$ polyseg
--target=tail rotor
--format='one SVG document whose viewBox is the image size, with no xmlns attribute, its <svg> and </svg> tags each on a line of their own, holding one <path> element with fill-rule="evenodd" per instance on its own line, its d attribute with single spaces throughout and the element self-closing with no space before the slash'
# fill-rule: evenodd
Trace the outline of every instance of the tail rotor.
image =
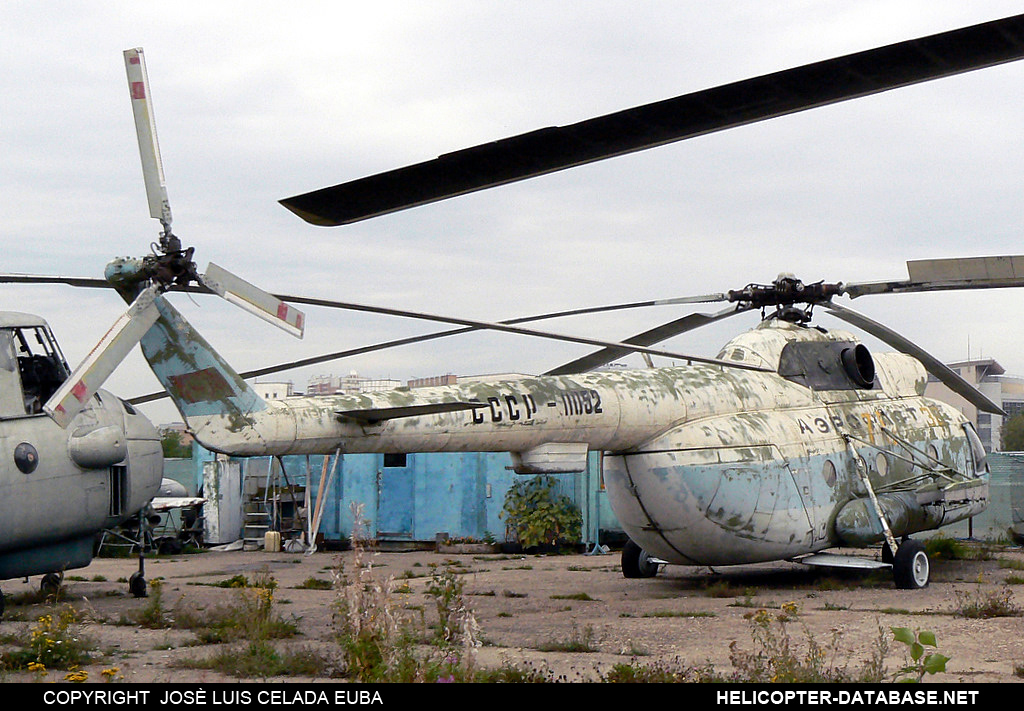
<svg viewBox="0 0 1024 711">
<path fill-rule="evenodd" d="M 211 262 L 205 274 L 199 272 L 193 259 L 194 247 L 183 247 L 181 241 L 172 231 L 172 217 L 158 141 L 144 54 L 140 47 L 123 51 L 150 214 L 162 227 L 158 242 L 152 245 L 150 254 L 141 258 L 116 260 L 107 266 L 106 279 L 130 303 L 129 307 L 44 407 L 45 411 L 65 428 L 140 340 L 161 317 L 160 296 L 171 288 L 189 290 L 194 283 L 299 338 L 303 336 L 305 316 L 301 311 Z"/>
</svg>

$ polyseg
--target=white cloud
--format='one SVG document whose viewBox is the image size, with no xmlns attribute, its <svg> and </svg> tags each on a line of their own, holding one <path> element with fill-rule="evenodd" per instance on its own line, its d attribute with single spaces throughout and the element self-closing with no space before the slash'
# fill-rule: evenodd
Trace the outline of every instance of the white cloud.
<svg viewBox="0 0 1024 711">
<path fill-rule="evenodd" d="M 1019 12 L 1015 3 L 904 2 L 684 3 L 481 3 L 183 2 L 169 6 L 109 1 L 82 6 L 45 2 L 5 4 L 0 13 L 4 68 L 0 75 L 0 218 L 6 271 L 99 275 L 112 256 L 146 253 L 159 228 L 147 215 L 120 51 L 133 46 L 145 47 L 176 232 L 197 250 L 200 267 L 213 260 L 270 290 L 491 319 L 604 303 L 719 291 L 793 271 L 808 280 L 867 280 L 902 276 L 907 258 L 1019 252 L 1020 137 L 1022 63 L 972 73 L 713 135 L 337 229 L 311 228 L 276 203 L 281 198 L 540 127 L 566 123 L 738 79 Z M 854 305 L 948 359 L 963 358 L 967 340 L 1014 372 L 1024 373 L 1019 340 L 1006 324 L 1021 316 L 1003 291 L 974 294 L 865 300 Z M 307 342 L 295 343 L 204 302 L 196 306 L 181 306 L 241 370 L 437 327 L 312 309 Z M 312 369 L 404 378 L 453 371 L 542 370 L 579 355 L 581 348 L 491 334 L 415 347 Z M 92 297 L 66 287 L 45 291 L 2 288 L 4 308 L 40 313 L 52 323 L 69 354 L 84 354 L 123 307 L 111 293 Z M 677 315 L 652 311 L 548 325 L 616 340 Z M 680 339 L 673 347 L 711 355 L 740 325 L 732 323 Z M 155 388 L 140 362 L 114 376 L 118 393 L 129 396 Z"/>
</svg>

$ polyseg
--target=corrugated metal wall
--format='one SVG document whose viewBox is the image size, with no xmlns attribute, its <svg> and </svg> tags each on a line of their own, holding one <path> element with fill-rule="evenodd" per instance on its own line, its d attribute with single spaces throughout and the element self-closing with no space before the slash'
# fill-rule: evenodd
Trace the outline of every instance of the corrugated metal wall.
<svg viewBox="0 0 1024 711">
<path fill-rule="evenodd" d="M 511 469 L 511 457 L 506 453 L 428 453 L 394 457 L 377 454 L 342 455 L 332 477 L 333 456 L 329 458 L 325 476 L 323 455 L 283 457 L 287 483 L 309 488 L 314 506 L 321 479 L 325 477 L 324 504 L 319 530 L 327 541 L 346 541 L 351 536 L 353 524 L 352 502 L 360 503 L 367 536 L 381 541 L 433 543 L 439 533 L 461 538 L 506 540 L 505 521 L 500 517 L 505 495 L 518 476 Z M 586 472 L 556 475 L 560 492 L 572 498 L 583 514 L 583 533 L 581 543 L 593 545 L 621 531 L 602 488 L 600 454 L 591 453 Z M 265 477 L 272 466 L 271 457 L 242 459 L 243 480 Z M 212 456 L 197 446 L 196 458 L 208 461 Z"/>
</svg>

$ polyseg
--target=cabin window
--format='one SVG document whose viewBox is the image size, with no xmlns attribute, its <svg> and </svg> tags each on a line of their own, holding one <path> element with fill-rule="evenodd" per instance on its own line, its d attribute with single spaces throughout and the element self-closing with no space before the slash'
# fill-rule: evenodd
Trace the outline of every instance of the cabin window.
<svg viewBox="0 0 1024 711">
<path fill-rule="evenodd" d="M 823 478 L 829 487 L 834 487 L 837 477 L 837 471 L 834 463 L 830 460 L 826 460 L 823 466 Z"/>
<path fill-rule="evenodd" d="M 881 477 L 885 477 L 888 472 L 888 460 L 884 453 L 879 452 L 876 456 L 875 460 L 876 470 Z"/>
<path fill-rule="evenodd" d="M 981 440 L 978 434 L 971 423 L 967 423 L 963 425 L 970 448 L 970 453 L 975 475 L 978 476 L 989 473 L 990 469 L 987 460 L 987 453 Z"/>
</svg>

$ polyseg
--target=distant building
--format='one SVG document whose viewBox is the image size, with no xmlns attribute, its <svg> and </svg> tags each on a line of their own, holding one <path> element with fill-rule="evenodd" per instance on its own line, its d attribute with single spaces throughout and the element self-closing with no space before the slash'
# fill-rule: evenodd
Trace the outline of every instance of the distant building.
<svg viewBox="0 0 1024 711">
<path fill-rule="evenodd" d="M 456 385 L 458 382 L 458 377 L 452 374 L 412 379 L 407 382 L 407 386 L 411 389 L 415 388 Z"/>
<path fill-rule="evenodd" d="M 957 408 L 974 423 L 987 451 L 996 452 L 1001 451 L 1001 431 L 1004 421 L 1024 411 L 1024 378 L 1005 374 L 1004 368 L 993 359 L 977 359 L 946 364 L 1003 409 L 1007 414 L 1005 418 L 1000 415 L 981 412 L 973 405 L 930 376 L 926 391 L 927 396 L 950 404 Z"/>
<path fill-rule="evenodd" d="M 401 381 L 393 379 L 374 379 L 361 376 L 355 371 L 351 371 L 347 376 L 322 375 L 310 377 L 307 386 L 307 394 L 312 396 L 319 395 L 345 394 L 350 395 L 394 389 L 402 385 Z"/>
<path fill-rule="evenodd" d="M 265 400 L 281 400 L 294 395 L 293 383 L 289 381 L 287 382 L 256 382 L 252 383 L 252 387 L 261 398 Z"/>
</svg>

